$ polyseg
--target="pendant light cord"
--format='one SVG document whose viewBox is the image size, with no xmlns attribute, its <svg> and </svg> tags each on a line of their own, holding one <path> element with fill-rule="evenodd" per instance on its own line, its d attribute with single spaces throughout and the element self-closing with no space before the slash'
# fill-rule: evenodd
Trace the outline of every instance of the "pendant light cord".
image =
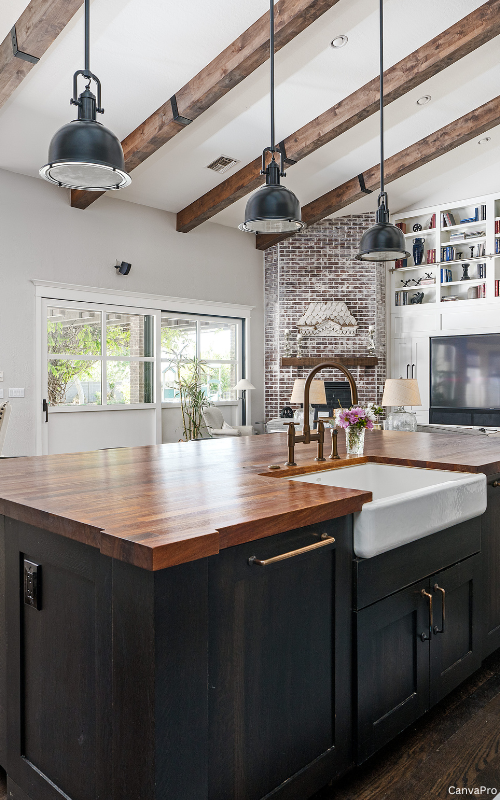
<svg viewBox="0 0 500 800">
<path fill-rule="evenodd" d="M 275 144 L 275 122 L 274 99 L 274 0 L 270 0 L 270 94 L 271 116 L 270 115 L 271 123 L 271 150 L 274 160 Z"/>
<path fill-rule="evenodd" d="M 84 8 L 85 14 L 85 69 L 88 73 L 90 70 L 89 61 L 90 63 L 90 0 L 85 0 Z"/>
<path fill-rule="evenodd" d="M 384 105 L 383 101 L 384 85 L 383 77 L 384 73 L 383 48 L 383 0 L 379 0 L 379 48 L 380 70 L 380 156 L 380 195 L 384 195 L 385 191 L 384 180 Z"/>
</svg>

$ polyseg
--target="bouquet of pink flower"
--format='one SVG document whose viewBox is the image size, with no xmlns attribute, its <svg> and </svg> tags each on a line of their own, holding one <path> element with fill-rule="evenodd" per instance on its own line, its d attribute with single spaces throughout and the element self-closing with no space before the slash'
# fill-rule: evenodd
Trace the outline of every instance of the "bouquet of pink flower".
<svg viewBox="0 0 500 800">
<path fill-rule="evenodd" d="M 373 412 L 369 409 L 364 409 L 360 407 L 353 407 L 349 409 L 343 409 L 335 411 L 335 418 L 338 425 L 343 428 L 355 428 L 359 430 L 367 428 L 368 429 L 373 429 Z"/>
</svg>

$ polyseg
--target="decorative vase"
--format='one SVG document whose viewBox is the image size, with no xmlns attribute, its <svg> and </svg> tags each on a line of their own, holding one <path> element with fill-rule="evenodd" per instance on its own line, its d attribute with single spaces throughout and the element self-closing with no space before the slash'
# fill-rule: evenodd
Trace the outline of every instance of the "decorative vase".
<svg viewBox="0 0 500 800">
<path fill-rule="evenodd" d="M 424 248 L 425 238 L 415 238 L 413 241 L 413 256 L 414 264 L 418 265 L 422 264 L 424 252 Z"/>
<path fill-rule="evenodd" d="M 365 428 L 358 428 L 354 426 L 351 426 L 345 429 L 346 433 L 346 441 L 347 457 L 355 457 L 363 455 L 364 450 Z"/>
<path fill-rule="evenodd" d="M 462 281 L 471 279 L 468 272 L 469 268 L 470 265 L 467 263 L 463 263 L 462 266 L 463 274 L 460 280 Z"/>
</svg>

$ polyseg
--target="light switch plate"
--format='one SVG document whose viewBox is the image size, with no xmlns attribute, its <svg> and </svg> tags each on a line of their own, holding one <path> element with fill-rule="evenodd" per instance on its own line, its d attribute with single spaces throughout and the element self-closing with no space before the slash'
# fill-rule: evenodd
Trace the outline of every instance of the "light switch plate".
<svg viewBox="0 0 500 800">
<path fill-rule="evenodd" d="M 0 389 L 0 399 L 3 399 L 4 397 L 4 391 L 3 389 L 4 388 Z"/>
<path fill-rule="evenodd" d="M 9 388 L 9 398 L 21 398 L 25 396 L 24 393 L 24 388 Z"/>
<path fill-rule="evenodd" d="M 0 382 L 3 382 L 4 378 L 4 372 L 2 371 L 0 371 Z"/>
</svg>

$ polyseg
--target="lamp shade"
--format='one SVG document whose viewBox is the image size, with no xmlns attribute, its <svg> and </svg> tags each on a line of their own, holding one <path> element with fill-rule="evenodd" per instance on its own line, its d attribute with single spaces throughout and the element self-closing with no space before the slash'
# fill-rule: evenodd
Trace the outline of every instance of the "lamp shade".
<svg viewBox="0 0 500 800">
<path fill-rule="evenodd" d="M 379 221 L 367 231 L 363 235 L 360 243 L 359 252 L 356 258 L 363 261 L 388 261 L 408 258 L 410 254 L 406 249 L 406 245 L 404 235 L 399 228 L 386 221 Z"/>
<path fill-rule="evenodd" d="M 386 379 L 382 401 L 382 406 L 422 406 L 419 392 L 417 380 L 413 379 Z"/>
<path fill-rule="evenodd" d="M 258 233 L 269 233 L 288 232 L 301 230 L 305 225 L 301 219 L 301 210 L 299 201 L 293 192 L 280 184 L 268 184 L 257 190 L 248 200 L 245 212 L 245 222 L 239 226 L 241 230 Z"/>
<path fill-rule="evenodd" d="M 326 396 L 324 382 L 320 380 L 312 380 L 310 388 L 310 404 L 326 405 Z M 295 379 L 290 402 L 300 404 L 304 404 L 304 392 L 306 379 Z"/>
<path fill-rule="evenodd" d="M 254 390 L 256 387 L 251 384 L 251 382 L 245 378 L 242 378 L 233 388 L 233 389 L 239 391 L 250 390 Z"/>
<path fill-rule="evenodd" d="M 77 119 L 65 125 L 56 132 L 50 144 L 48 162 L 40 171 L 40 175 L 49 181 L 63 187 L 96 191 L 119 189 L 129 185 L 131 180 L 125 169 L 123 152 L 119 139 L 107 128 L 93 119 Z"/>
</svg>

